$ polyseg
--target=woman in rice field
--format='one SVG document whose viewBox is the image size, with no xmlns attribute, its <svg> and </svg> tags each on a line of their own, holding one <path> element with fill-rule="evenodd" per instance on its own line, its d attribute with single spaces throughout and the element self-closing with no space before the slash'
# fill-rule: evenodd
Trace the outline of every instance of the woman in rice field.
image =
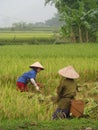
<svg viewBox="0 0 98 130">
<path fill-rule="evenodd" d="M 80 78 L 79 77 L 79 75 L 72 66 L 67 66 L 69 67 L 66 67 L 58 71 L 60 72 L 58 72 L 62 77 L 62 79 L 58 87 L 57 88 L 57 95 L 56 99 L 53 97 L 52 99 L 54 102 L 54 98 L 55 99 L 55 104 L 56 102 L 58 106 L 57 107 L 57 108 L 52 117 L 53 119 L 57 119 L 62 118 L 60 119 L 65 118 L 69 118 L 70 116 L 70 103 L 73 98 L 74 100 L 75 95 L 76 97 L 77 86 L 74 79 Z"/>
<path fill-rule="evenodd" d="M 27 83 L 30 82 L 34 85 L 37 91 L 39 91 L 39 86 L 36 82 L 36 77 L 37 73 L 38 73 L 42 70 L 44 70 L 44 67 L 38 62 L 33 63 L 35 64 L 30 65 L 30 68 L 33 69 L 25 73 L 21 76 L 19 77 L 16 84 L 17 86 L 17 90 L 21 90 L 19 91 L 24 92 L 28 91 L 28 88 Z"/>
</svg>

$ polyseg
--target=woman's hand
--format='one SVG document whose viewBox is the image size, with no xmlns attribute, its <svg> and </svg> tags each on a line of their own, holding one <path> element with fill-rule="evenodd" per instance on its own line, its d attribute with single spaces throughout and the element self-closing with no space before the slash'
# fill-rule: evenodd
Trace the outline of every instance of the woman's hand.
<svg viewBox="0 0 98 130">
<path fill-rule="evenodd" d="M 44 88 L 44 85 L 40 83 L 38 83 L 36 84 L 40 87 L 38 88 Z"/>
</svg>

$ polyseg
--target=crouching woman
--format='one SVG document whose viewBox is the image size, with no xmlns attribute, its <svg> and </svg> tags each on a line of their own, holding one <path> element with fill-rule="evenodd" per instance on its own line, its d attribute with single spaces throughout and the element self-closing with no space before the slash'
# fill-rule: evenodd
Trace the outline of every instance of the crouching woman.
<svg viewBox="0 0 98 130">
<path fill-rule="evenodd" d="M 57 88 L 57 99 L 56 97 L 57 108 L 55 112 L 53 113 L 52 118 L 55 119 L 60 119 L 69 118 L 70 116 L 70 102 L 76 95 L 77 87 L 77 83 L 76 85 L 75 79 L 79 78 L 79 75 L 72 66 L 69 66 L 64 68 L 58 71 L 60 72 L 58 72 L 62 77 L 61 81 L 58 87 Z"/>
<path fill-rule="evenodd" d="M 38 73 L 42 70 L 44 70 L 44 67 L 38 62 L 36 62 L 31 65 L 30 66 L 31 70 L 27 72 L 26 72 L 21 76 L 19 77 L 16 84 L 17 86 L 17 90 L 20 90 L 22 92 L 28 92 L 28 88 L 29 89 L 27 85 L 29 81 L 30 82 L 35 86 L 35 87 L 38 92 L 39 90 L 39 86 L 36 82 L 36 77 L 37 73 Z"/>
</svg>

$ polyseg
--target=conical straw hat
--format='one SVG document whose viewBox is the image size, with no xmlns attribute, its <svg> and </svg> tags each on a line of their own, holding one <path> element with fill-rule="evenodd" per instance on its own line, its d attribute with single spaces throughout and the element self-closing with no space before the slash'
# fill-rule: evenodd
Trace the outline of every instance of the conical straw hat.
<svg viewBox="0 0 98 130">
<path fill-rule="evenodd" d="M 38 62 L 33 63 L 31 66 L 30 64 L 30 68 L 37 67 L 42 69 L 43 71 L 44 69 L 44 67 Z"/>
<path fill-rule="evenodd" d="M 58 73 L 62 76 L 68 78 L 75 79 L 79 78 L 79 75 L 72 66 L 68 66 L 64 68 L 59 70 Z"/>
</svg>

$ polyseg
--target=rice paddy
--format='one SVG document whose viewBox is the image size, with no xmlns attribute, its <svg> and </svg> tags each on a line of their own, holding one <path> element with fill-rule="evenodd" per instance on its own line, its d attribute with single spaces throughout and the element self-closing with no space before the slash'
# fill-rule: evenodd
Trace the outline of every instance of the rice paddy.
<svg viewBox="0 0 98 130">
<path fill-rule="evenodd" d="M 85 109 L 85 113 L 88 114 L 91 112 L 92 108 L 95 108 L 98 104 L 98 100 L 97 102 L 98 96 L 98 44 L 92 44 L 94 43 L 90 44 L 72 44 L 50 45 L 16 45 L 12 46 L 10 45 L 0 46 L 0 100 L 0 121 L 6 119 L 20 119 L 24 118 L 29 119 L 40 121 L 47 120 L 51 120 L 52 113 L 53 113 L 56 107 L 56 105 L 52 104 L 51 100 L 50 99 L 51 96 L 56 95 L 56 87 L 57 87 L 59 83 L 60 77 L 58 74 L 58 70 L 68 65 L 73 65 L 77 71 L 80 75 L 80 77 L 77 81 L 77 82 L 80 86 L 80 91 L 77 95 L 77 98 L 81 98 L 82 99 L 86 102 Z M 30 89 L 30 92 L 26 93 L 21 93 L 17 91 L 16 90 L 16 81 L 19 76 L 30 69 L 28 66 L 37 61 L 39 61 L 45 68 L 45 70 L 40 72 L 37 76 L 37 81 L 41 83 L 46 87 L 42 88 L 41 89 L 41 93 L 36 92 L 31 84 L 28 85 Z M 95 118 L 96 120 L 96 117 L 92 117 Z"/>
</svg>

